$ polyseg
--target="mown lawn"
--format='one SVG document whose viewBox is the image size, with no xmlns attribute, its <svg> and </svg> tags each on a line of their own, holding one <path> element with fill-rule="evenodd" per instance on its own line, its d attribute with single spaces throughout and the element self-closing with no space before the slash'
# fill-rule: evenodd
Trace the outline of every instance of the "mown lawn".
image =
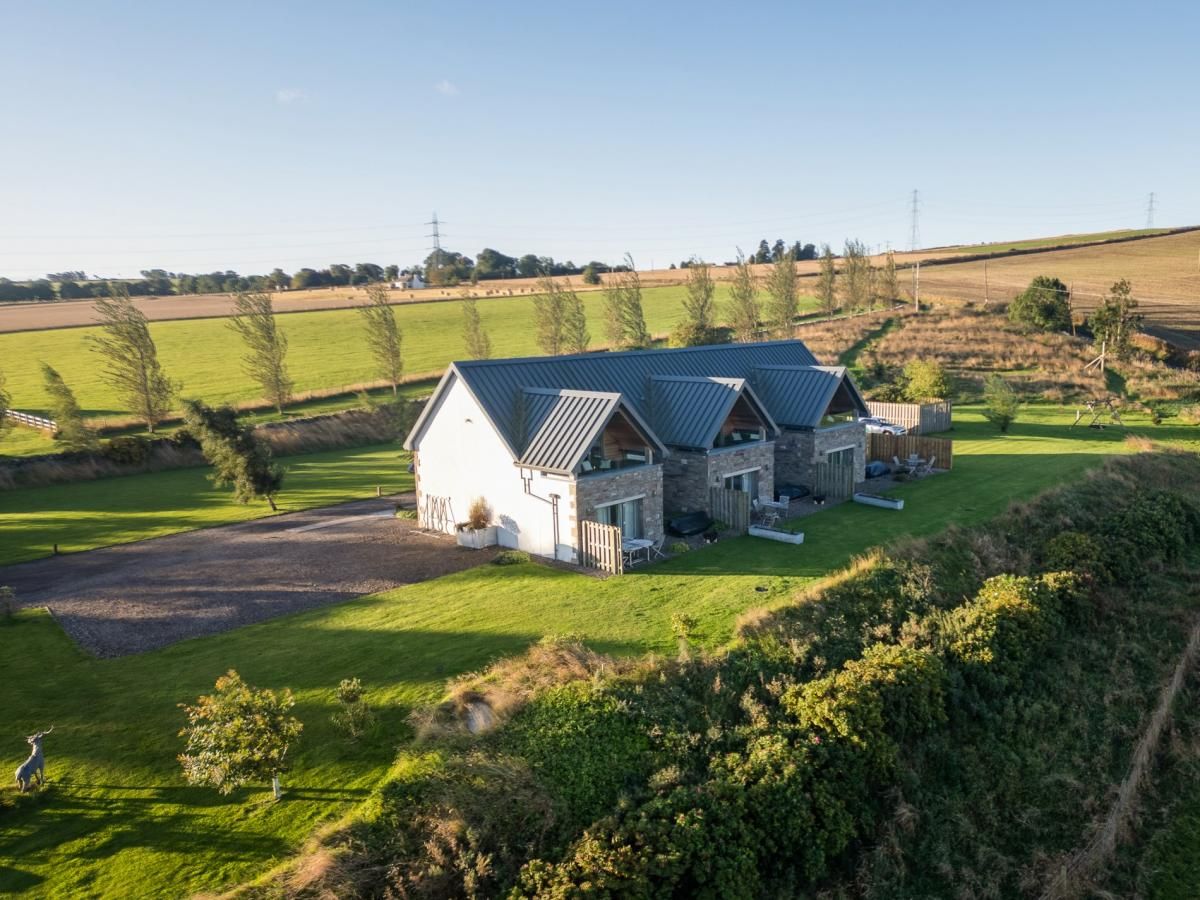
<svg viewBox="0 0 1200 900">
<path fill-rule="evenodd" d="M 86 415 L 94 418 L 127 415 L 115 392 L 103 381 L 96 355 L 90 352 L 85 338 L 96 331 L 91 328 L 74 328 L 0 335 L 0 354 L 14 408 L 29 412 L 44 411 L 46 403 L 39 366 L 42 360 L 56 367 L 75 393 Z M 242 345 L 223 318 L 150 323 L 164 369 L 170 377 L 182 383 L 180 396 L 214 403 L 257 399 L 262 393 L 242 371 Z M 357 311 L 350 309 L 281 314 L 280 322 L 289 342 L 289 361 L 297 392 L 344 387 L 375 380 L 371 358 L 363 339 Z M 465 357 L 460 302 L 438 302 L 395 306 L 396 315 L 403 333 L 405 371 L 412 374 L 440 372 L 453 360 Z M 497 357 L 538 353 L 533 325 L 533 297 L 479 300 L 480 315 Z M 668 333 L 682 314 L 683 286 L 645 288 L 642 302 L 651 333 Z M 581 293 L 587 312 L 593 345 L 604 344 L 602 292 Z M 718 301 L 724 303 L 728 288 L 718 285 Z M 804 297 L 803 310 L 815 308 L 815 300 Z M 0 453 L 10 452 L 0 440 Z"/>
<path fill-rule="evenodd" d="M 12 766 L 24 757 L 23 733 L 55 724 L 46 747 L 51 788 L 41 797 L 17 799 L 9 786 L 0 793 L 0 892 L 27 890 L 42 896 L 129 896 L 172 896 L 212 889 L 254 876 L 291 853 L 316 824 L 336 817 L 366 797 L 408 733 L 405 718 L 414 705 L 436 700 L 448 678 L 517 651 L 546 633 L 579 633 L 600 650 L 622 654 L 671 650 L 671 614 L 685 612 L 698 618 L 701 641 L 712 647 L 730 639 L 735 618 L 750 607 L 780 603 L 797 589 L 843 567 L 854 555 L 893 538 L 939 531 L 949 521 L 980 521 L 1009 503 L 1081 474 L 1108 453 L 1127 452 L 1121 433 L 1068 430 L 1069 412 L 1034 408 L 1010 436 L 997 437 L 974 410 L 957 411 L 955 472 L 900 489 L 911 502 L 899 513 L 846 504 L 805 520 L 806 544 L 797 548 L 749 538 L 732 540 L 608 581 L 533 564 L 505 568 L 485 566 L 441 579 L 120 660 L 95 660 L 80 654 L 43 612 L 25 612 L 0 629 L 0 708 L 6 709 Z M 285 801 L 270 804 L 266 790 L 247 790 L 229 798 L 183 784 L 178 769 L 180 702 L 192 700 L 231 666 L 256 685 L 293 688 L 306 732 L 293 754 Z M 335 683 L 348 676 L 360 676 L 382 721 L 378 736 L 354 747 L 343 742 L 329 725 Z M 1191 441 L 1191 429 L 1160 430 L 1166 438 Z M 390 459 L 378 463 L 396 476 Z"/>
<path fill-rule="evenodd" d="M 211 485 L 208 467 L 191 468 L 0 492 L 0 565 L 48 556 L 56 543 L 61 553 L 74 552 L 272 515 L 267 503 L 237 504 L 228 490 Z M 394 445 L 379 445 L 279 458 L 286 469 L 284 489 L 277 500 L 280 512 L 291 512 L 375 495 L 377 485 L 387 494 L 412 489 L 414 480 L 407 472 L 408 454 Z"/>
</svg>

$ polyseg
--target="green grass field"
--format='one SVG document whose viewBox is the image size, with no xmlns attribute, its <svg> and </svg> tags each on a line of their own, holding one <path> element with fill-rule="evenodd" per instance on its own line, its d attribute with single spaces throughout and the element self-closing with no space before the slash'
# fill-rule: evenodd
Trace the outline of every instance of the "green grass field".
<svg viewBox="0 0 1200 900">
<path fill-rule="evenodd" d="M 1150 236 L 1167 233 L 1170 229 L 1126 229 L 1094 233 L 1072 234 L 1033 239 L 960 246 L 947 249 L 953 252 L 966 254 L 996 252 L 1079 245 L 1131 237 Z"/>
<path fill-rule="evenodd" d="M 46 410 L 39 365 L 43 360 L 56 367 L 76 394 L 85 414 L 93 418 L 127 415 L 114 391 L 103 381 L 100 362 L 84 340 L 95 328 L 73 328 L 0 335 L 0 357 L 14 408 L 29 412 Z M 159 358 L 169 376 L 183 384 L 179 395 L 214 403 L 253 400 L 262 394 L 241 369 L 242 346 L 223 318 L 154 322 L 149 325 L 159 350 Z M 289 341 L 289 363 L 297 392 L 336 388 L 369 382 L 376 378 L 355 309 L 281 314 L 280 321 Z M 453 360 L 465 357 L 460 302 L 438 302 L 395 306 L 396 314 L 404 335 L 405 371 L 414 374 L 440 372 Z M 539 353 L 535 340 L 531 297 L 480 300 L 479 309 L 496 357 Z M 645 288 L 642 301 L 648 326 L 654 334 L 669 332 L 680 316 L 684 287 Z M 603 344 L 602 292 L 580 293 L 587 310 L 593 345 Z M 718 285 L 718 300 L 723 303 L 728 289 Z M 814 299 L 804 298 L 803 309 L 815 308 Z M 0 452 L 12 452 L 0 441 Z"/>
<path fill-rule="evenodd" d="M 949 522 L 981 522 L 1009 503 L 1081 475 L 1108 454 L 1130 452 L 1121 433 L 1067 429 L 1071 414 L 1051 408 L 1029 408 L 1011 435 L 999 437 L 974 409 L 956 410 L 956 468 L 949 474 L 900 488 L 909 505 L 900 513 L 847 504 L 803 520 L 806 543 L 798 548 L 750 538 L 735 539 L 606 581 L 538 565 L 479 568 L 418 585 L 122 659 L 97 661 L 80 654 L 44 613 L 26 612 L 0 628 L 0 707 L 9 710 L 10 733 L 17 736 L 52 723 L 57 727 L 46 747 L 51 787 L 45 794 L 17 802 L 11 786 L 0 792 L 0 892 L 26 890 L 38 896 L 127 896 L 132 883 L 143 896 L 178 896 L 251 878 L 290 854 L 318 823 L 337 818 L 368 795 L 408 733 L 404 720 L 414 705 L 438 699 L 448 678 L 517 651 L 546 633 L 578 632 L 599 649 L 624 655 L 672 649 L 671 614 L 683 612 L 697 617 L 700 641 L 714 647 L 730 639 L 735 618 L 749 607 L 780 604 L 795 591 L 843 567 L 853 556 L 888 540 L 939 531 Z M 294 689 L 305 731 L 285 780 L 286 799 L 273 805 L 266 790 L 246 790 L 229 798 L 183 784 L 174 757 L 179 752 L 180 702 L 192 700 L 231 666 L 254 684 Z M 338 679 L 360 676 L 383 722 L 379 737 L 356 746 L 344 744 L 328 724 Z M 1195 429 L 1145 429 L 1177 443 L 1194 444 Z M 196 483 L 162 506 L 187 512 Z M 50 515 L 39 540 L 46 541 L 62 526 Z M 24 743 L 9 738 L 13 766 L 23 758 Z M 398 475 L 382 450 L 376 469 Z M 58 514 L 77 514 L 68 497 L 65 493 Z M 354 483 L 369 487 L 375 476 L 351 477 Z M 132 536 L 138 527 L 132 519 L 122 535 Z"/>
<path fill-rule="evenodd" d="M 267 503 L 236 504 L 228 490 L 214 487 L 208 480 L 208 467 L 192 468 L 0 492 L 0 565 L 51 555 L 55 543 L 62 552 L 74 552 L 271 515 Z M 281 512 L 296 511 L 375 495 L 376 485 L 388 493 L 412 489 L 413 480 L 406 470 L 409 455 L 395 446 L 380 445 L 280 458 L 287 469 L 284 488 L 277 501 Z"/>
</svg>

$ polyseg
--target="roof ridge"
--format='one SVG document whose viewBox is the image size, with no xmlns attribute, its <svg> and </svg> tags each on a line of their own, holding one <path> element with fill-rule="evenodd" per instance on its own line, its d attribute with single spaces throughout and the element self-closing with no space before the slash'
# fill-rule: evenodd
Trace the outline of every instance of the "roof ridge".
<svg viewBox="0 0 1200 900">
<path fill-rule="evenodd" d="M 609 391 L 590 389 L 562 388 L 547 388 L 532 386 L 522 386 L 521 392 L 549 396 L 573 396 L 623 399 L 624 395 L 618 391 Z"/>
<path fill-rule="evenodd" d="M 672 348 L 666 347 L 631 350 L 598 350 L 581 353 L 545 356 L 507 357 L 493 359 L 471 360 L 456 360 L 452 364 L 471 368 L 518 363 L 552 363 L 583 359 L 601 359 L 605 358 L 660 355 L 675 355 L 693 352 L 706 352 L 777 346 L 792 344 L 799 345 L 808 351 L 807 345 L 799 338 L 788 338 L 771 341 L 754 342 L 750 344 L 734 343 L 712 344 L 689 347 Z"/>
</svg>

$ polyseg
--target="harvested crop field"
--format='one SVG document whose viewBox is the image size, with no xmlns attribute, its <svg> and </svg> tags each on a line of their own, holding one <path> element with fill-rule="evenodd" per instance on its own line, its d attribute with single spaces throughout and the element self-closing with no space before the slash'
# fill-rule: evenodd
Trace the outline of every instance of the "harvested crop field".
<svg viewBox="0 0 1200 900">
<path fill-rule="evenodd" d="M 1195 339 L 1200 334 L 1200 230 L 1150 239 L 988 259 L 986 294 L 993 300 L 1009 300 L 1026 287 L 1031 279 L 1039 275 L 1056 276 L 1073 288 L 1073 305 L 1077 315 L 1093 309 L 1116 280 L 1128 279 L 1150 326 L 1180 332 Z M 985 299 L 984 260 L 956 264 L 921 267 L 920 284 L 922 297 L 933 296 L 980 301 Z"/>
</svg>

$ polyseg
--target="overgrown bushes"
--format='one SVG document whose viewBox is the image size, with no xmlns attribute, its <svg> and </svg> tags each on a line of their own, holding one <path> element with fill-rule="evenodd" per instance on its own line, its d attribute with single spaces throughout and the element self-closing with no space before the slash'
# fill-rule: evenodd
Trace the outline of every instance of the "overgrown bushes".
<svg viewBox="0 0 1200 900">
<path fill-rule="evenodd" d="M 1153 454 L 1113 461 L 1098 474 L 1018 508 L 989 526 L 953 532 L 859 560 L 841 579 L 745 626 L 740 643 L 718 656 L 615 662 L 570 641 L 549 642 L 455 685 L 441 712 L 443 727 L 422 729 L 434 749 L 382 791 L 380 817 L 357 837 L 364 871 L 389 872 L 363 890 L 409 896 L 509 896 L 759 897 L 811 892 L 840 870 L 849 851 L 884 830 L 892 840 L 863 859 L 902 885 L 905 860 L 890 856 L 899 823 L 916 815 L 901 797 L 911 794 L 945 810 L 943 778 L 957 780 L 965 793 L 999 780 L 978 811 L 1019 842 L 1005 816 L 1031 815 L 1013 807 L 1038 785 L 1047 750 L 1028 739 L 1031 726 L 1063 713 L 1041 699 L 1061 681 L 1064 641 L 1105 654 L 1104 619 L 1130 606 L 1105 603 L 1095 592 L 1102 583 L 1133 592 L 1148 572 L 1177 562 L 1198 531 L 1196 501 L 1160 490 L 1159 484 L 1200 484 L 1200 462 L 1189 456 Z M 451 727 L 486 708 L 488 729 Z M 938 845 L 919 864 L 933 868 L 948 850 Z M 1006 869 L 999 883 L 1010 893 L 1018 873 Z M 1110 733 L 1100 728 L 1094 738 L 1112 748 Z M 998 863 L 977 863 L 994 875 Z M 956 878 L 975 878 L 951 866 Z"/>
</svg>

